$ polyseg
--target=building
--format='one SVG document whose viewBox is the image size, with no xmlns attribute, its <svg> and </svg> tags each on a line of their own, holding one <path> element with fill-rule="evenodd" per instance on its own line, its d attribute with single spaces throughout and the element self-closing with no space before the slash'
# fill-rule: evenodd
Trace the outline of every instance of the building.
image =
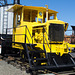
<svg viewBox="0 0 75 75">
<path fill-rule="evenodd" d="M 1 3 L 0 8 L 0 34 L 6 34 L 6 30 L 7 28 L 10 35 L 12 33 L 12 29 L 8 29 L 11 28 L 13 28 L 13 13 L 9 12 L 6 11 L 13 6 L 15 4 L 20 4 L 20 0 L 13 0 L 12 4 L 11 2 L 8 2 L 8 0 L 0 0 L 0 5 Z"/>
<path fill-rule="evenodd" d="M 75 26 L 71 26 L 72 28 L 72 30 L 71 41 L 72 44 L 75 44 Z"/>
<path fill-rule="evenodd" d="M 64 41 L 70 43 L 71 43 L 71 35 L 64 35 Z"/>
<path fill-rule="evenodd" d="M 11 12 L 7 12 L 7 10 L 13 6 L 15 4 L 20 4 L 20 0 L 12 0 L 12 2 L 9 1 L 11 0 L 0 0 L 0 45 L 1 43 L 1 38 L 7 37 L 6 36 L 6 32 L 8 32 L 8 34 L 12 34 L 13 30 L 12 27 L 13 29 L 13 24 L 14 14 Z M 10 28 L 11 28 L 11 29 L 10 30 Z"/>
</svg>

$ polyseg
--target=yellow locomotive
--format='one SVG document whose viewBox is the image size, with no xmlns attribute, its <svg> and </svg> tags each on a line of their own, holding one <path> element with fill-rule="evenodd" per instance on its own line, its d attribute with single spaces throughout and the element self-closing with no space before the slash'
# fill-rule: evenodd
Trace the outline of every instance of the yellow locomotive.
<svg viewBox="0 0 75 75">
<path fill-rule="evenodd" d="M 59 13 L 53 10 L 49 9 L 48 10 L 48 5 L 47 8 L 43 7 L 39 7 L 29 6 L 17 5 L 17 4 L 15 5 L 8 10 L 6 11 L 11 12 L 15 13 L 14 14 L 14 21 L 13 28 L 12 45 L 12 49 L 16 50 L 15 51 L 19 50 L 20 54 L 20 56 L 26 61 L 24 62 L 28 62 L 30 66 L 30 69 L 34 70 L 45 69 L 50 69 L 66 67 L 73 67 L 75 66 L 75 62 L 73 57 L 75 57 L 73 52 L 72 49 L 75 48 L 75 45 L 70 44 L 66 42 L 64 42 L 64 34 L 68 27 L 68 23 L 62 21 L 57 19 L 57 13 Z"/>
</svg>

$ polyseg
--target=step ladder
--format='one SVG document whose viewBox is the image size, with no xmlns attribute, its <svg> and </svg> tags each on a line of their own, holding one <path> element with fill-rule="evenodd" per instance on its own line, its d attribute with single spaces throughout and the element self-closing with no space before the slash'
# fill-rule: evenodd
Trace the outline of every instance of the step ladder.
<svg viewBox="0 0 75 75">
<path fill-rule="evenodd" d="M 46 57 L 44 58 L 37 57 L 36 55 L 34 56 L 37 58 L 32 58 L 34 57 L 33 55 L 34 54 L 40 53 L 38 54 L 43 53 L 47 54 L 46 53 L 46 51 L 42 50 L 43 51 L 39 50 L 36 50 L 31 44 L 32 48 L 30 51 L 28 48 L 29 45 L 25 44 L 25 46 L 28 58 L 30 66 L 30 67 L 35 66 L 39 66 L 34 64 L 38 62 L 40 62 L 44 63 L 42 62 L 47 62 L 48 61 Z M 33 57 L 31 57 L 30 56 L 31 53 L 31 56 L 33 56 Z M 35 62 L 36 60 L 37 62 Z M 41 63 L 40 64 L 41 67 Z M 45 54 L 45 56 L 46 56 L 46 55 Z"/>
</svg>

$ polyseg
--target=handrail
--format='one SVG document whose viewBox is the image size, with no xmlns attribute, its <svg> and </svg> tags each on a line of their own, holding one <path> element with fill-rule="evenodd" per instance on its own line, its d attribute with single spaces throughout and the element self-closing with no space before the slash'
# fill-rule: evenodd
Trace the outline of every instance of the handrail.
<svg viewBox="0 0 75 75">
<path fill-rule="evenodd" d="M 47 42 L 47 40 L 45 36 L 44 36 L 46 41 L 48 45 L 49 48 L 48 40 Z"/>
<path fill-rule="evenodd" d="M 31 35 L 29 30 L 27 26 L 26 27 L 29 33 L 32 40 L 32 45 L 33 43 L 33 37 Z"/>
<path fill-rule="evenodd" d="M 26 36 L 27 38 L 30 46 L 31 48 L 32 49 L 33 49 L 27 36 L 26 34 Z"/>
<path fill-rule="evenodd" d="M 48 37 L 48 35 L 44 27 L 43 28 L 43 47 L 46 52 L 45 48 L 44 43 L 44 37 L 50 50 L 51 53 L 51 48 L 50 48 L 47 40 L 45 36 L 44 35 L 44 29 L 47 35 Z M 50 65 L 50 62 L 48 58 L 48 60 L 48 65 Z M 47 59 L 48 57 L 47 52 L 46 54 L 45 52 L 46 56 Z"/>
<path fill-rule="evenodd" d="M 51 48 L 50 48 L 47 40 L 45 36 L 44 37 L 50 50 L 51 53 Z"/>
<path fill-rule="evenodd" d="M 29 54 L 27 44 L 25 44 L 26 48 L 27 54 L 29 61 L 30 66 L 32 66 Z"/>
<path fill-rule="evenodd" d="M 45 36 L 44 35 L 44 29 L 46 33 L 49 39 L 50 39 L 49 35 L 47 33 L 44 27 L 43 28 L 43 38 L 44 36 L 43 41 L 44 41 L 44 37 L 50 50 L 51 53 L 51 46 L 50 48 L 47 40 Z M 44 44 L 44 42 L 42 43 Z M 50 41 L 51 41 L 52 40 L 50 40 Z"/>
<path fill-rule="evenodd" d="M 32 40 L 32 45 L 33 43 L 33 37 L 32 37 L 30 32 L 27 26 L 25 25 L 23 26 L 15 27 L 11 28 L 7 28 L 6 31 L 9 29 L 18 28 L 22 27 L 26 27 L 30 36 Z M 16 35 L 26 35 L 24 34 L 13 34 Z"/>
<path fill-rule="evenodd" d="M 45 30 L 46 33 L 50 41 L 51 41 L 51 40 L 48 34 L 47 33 L 45 28 L 44 27 L 44 26 L 42 27 L 45 29 L 42 30 Z"/>
</svg>

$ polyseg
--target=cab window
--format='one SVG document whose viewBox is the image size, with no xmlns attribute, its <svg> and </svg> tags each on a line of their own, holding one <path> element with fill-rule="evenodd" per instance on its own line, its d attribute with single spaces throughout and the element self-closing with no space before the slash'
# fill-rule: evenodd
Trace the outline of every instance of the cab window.
<svg viewBox="0 0 75 75">
<path fill-rule="evenodd" d="M 20 25 L 21 21 L 22 14 L 22 10 L 21 9 L 17 11 L 16 16 L 16 26 Z"/>
<path fill-rule="evenodd" d="M 24 10 L 23 21 L 28 22 L 36 22 L 37 20 L 37 11 L 35 10 L 30 10 L 26 9 Z"/>
</svg>

